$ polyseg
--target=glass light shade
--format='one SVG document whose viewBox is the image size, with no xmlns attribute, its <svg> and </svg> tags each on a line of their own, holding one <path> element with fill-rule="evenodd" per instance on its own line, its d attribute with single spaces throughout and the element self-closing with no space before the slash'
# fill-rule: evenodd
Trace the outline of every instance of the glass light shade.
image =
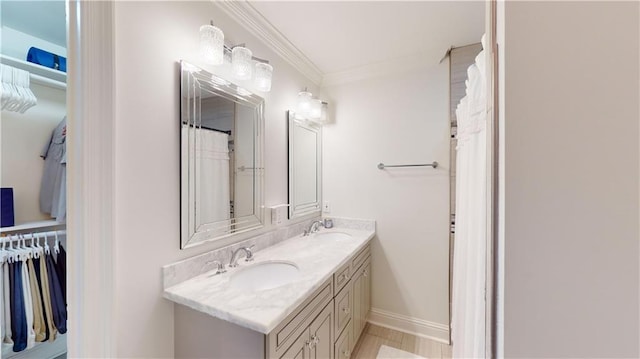
<svg viewBox="0 0 640 359">
<path fill-rule="evenodd" d="M 308 117 L 313 120 L 319 120 L 321 116 L 322 112 L 322 101 L 318 99 L 312 99 L 310 108 L 309 115 Z"/>
<path fill-rule="evenodd" d="M 211 25 L 204 25 L 200 27 L 200 51 L 203 59 L 207 64 L 219 65 L 223 63 L 224 55 L 224 33 L 218 28 Z"/>
<path fill-rule="evenodd" d="M 248 48 L 242 47 L 234 47 L 232 51 L 232 66 L 233 72 L 237 79 L 242 80 L 247 80 L 251 79 L 253 74 L 252 57 L 252 52 Z"/>
<path fill-rule="evenodd" d="M 308 118 L 311 110 L 311 106 L 312 94 L 309 92 L 303 91 L 298 94 L 298 101 L 296 111 L 296 117 L 299 119 L 304 119 Z"/>
<path fill-rule="evenodd" d="M 273 67 L 269 64 L 258 62 L 255 67 L 255 80 L 256 86 L 259 91 L 267 92 L 271 90 Z"/>
<path fill-rule="evenodd" d="M 318 121 L 319 123 L 324 124 L 328 123 L 329 122 L 328 113 L 328 104 L 324 102 L 323 102 L 321 106 L 321 115 Z"/>
</svg>

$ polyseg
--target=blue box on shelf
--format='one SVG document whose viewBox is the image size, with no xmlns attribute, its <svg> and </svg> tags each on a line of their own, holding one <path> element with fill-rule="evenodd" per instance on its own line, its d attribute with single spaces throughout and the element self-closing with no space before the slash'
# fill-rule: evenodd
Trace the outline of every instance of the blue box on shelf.
<svg viewBox="0 0 640 359">
<path fill-rule="evenodd" d="M 0 227 L 9 227 L 14 226 L 15 222 L 14 213 L 13 188 L 0 188 Z"/>
</svg>

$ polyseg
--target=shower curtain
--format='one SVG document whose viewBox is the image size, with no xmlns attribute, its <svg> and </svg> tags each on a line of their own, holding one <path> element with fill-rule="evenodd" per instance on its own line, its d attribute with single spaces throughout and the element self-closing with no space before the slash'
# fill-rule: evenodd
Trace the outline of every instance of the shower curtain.
<svg viewBox="0 0 640 359">
<path fill-rule="evenodd" d="M 477 56 L 474 63 L 469 67 L 466 94 L 457 107 L 456 112 L 458 126 L 457 137 L 456 196 L 456 216 L 453 267 L 452 311 L 452 337 L 454 358 L 479 358 L 485 356 L 485 316 L 486 230 L 487 183 L 486 114 L 486 89 L 485 54 L 483 49 Z M 486 49 L 483 36 L 482 45 Z"/>
<path fill-rule="evenodd" d="M 206 129 L 196 129 L 196 146 L 197 176 L 196 180 L 197 206 L 197 220 L 199 224 L 204 224 L 222 221 L 230 219 L 230 188 L 229 165 L 230 161 L 228 144 L 229 142 L 229 136 L 225 133 L 215 131 Z"/>
</svg>

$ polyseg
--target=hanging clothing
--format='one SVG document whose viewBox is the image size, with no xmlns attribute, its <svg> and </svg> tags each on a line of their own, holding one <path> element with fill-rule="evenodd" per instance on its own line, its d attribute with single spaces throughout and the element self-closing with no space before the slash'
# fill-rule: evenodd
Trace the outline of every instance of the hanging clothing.
<svg viewBox="0 0 640 359">
<path fill-rule="evenodd" d="M 11 301 L 11 296 L 10 285 L 11 281 L 9 273 L 9 263 L 5 262 L 2 266 L 2 275 L 4 279 L 3 283 L 3 287 L 4 307 L 0 309 L 4 312 L 4 319 L 2 323 L 0 323 L 4 328 L 4 336 L 0 339 L 4 344 L 13 345 L 12 336 L 12 332 L 11 328 L 12 324 L 11 319 L 11 309 L 10 305 Z"/>
<path fill-rule="evenodd" d="M 42 299 L 37 278 L 36 273 L 35 267 L 32 259 L 29 259 L 28 262 L 30 289 L 31 288 L 32 299 L 33 317 L 34 315 L 33 327 L 35 334 L 35 342 L 41 342 L 45 340 L 45 333 L 46 331 L 44 321 L 43 308 L 42 303 Z"/>
<path fill-rule="evenodd" d="M 58 278 L 60 282 L 63 297 L 66 309 L 67 302 L 66 291 L 66 252 L 61 244 L 59 247 L 59 252 L 56 259 L 55 263 L 55 267 Z"/>
<path fill-rule="evenodd" d="M 49 288 L 50 290 L 54 324 L 58 332 L 62 334 L 66 333 L 66 322 L 67 318 L 66 309 L 59 280 L 55 268 L 53 257 L 51 254 L 46 254 L 45 257 L 47 272 L 49 279 Z"/>
<path fill-rule="evenodd" d="M 14 272 L 12 274 L 13 279 L 11 287 L 12 295 L 12 335 L 13 335 L 12 339 L 14 343 L 13 350 L 15 353 L 26 349 L 28 337 L 26 312 L 25 311 L 24 296 L 22 278 L 22 261 L 16 261 L 10 267 L 10 272 Z"/>
<path fill-rule="evenodd" d="M 41 156 L 45 161 L 40 191 L 40 210 L 51 215 L 51 217 L 61 222 L 66 218 L 66 115 L 53 131 L 49 140 L 42 151 Z"/>
<path fill-rule="evenodd" d="M 45 336 L 43 341 L 49 341 L 51 342 L 55 340 L 57 331 L 54 325 L 53 312 L 50 295 L 49 282 L 46 267 L 44 254 L 39 258 L 34 258 L 34 266 L 36 269 L 36 276 L 41 294 L 44 315 L 43 316 L 45 328 Z"/>
<path fill-rule="evenodd" d="M 28 268 L 26 261 L 26 259 L 22 259 L 22 273 L 23 295 L 25 308 L 25 312 L 27 332 L 27 349 L 33 348 L 35 344 L 35 332 L 33 328 L 33 321 L 34 323 L 32 300 L 29 277 Z"/>
</svg>

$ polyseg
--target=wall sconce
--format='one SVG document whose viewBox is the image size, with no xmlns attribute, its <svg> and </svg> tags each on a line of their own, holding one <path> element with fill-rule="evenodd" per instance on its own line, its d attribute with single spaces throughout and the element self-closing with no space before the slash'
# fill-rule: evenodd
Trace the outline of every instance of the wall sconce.
<svg viewBox="0 0 640 359">
<path fill-rule="evenodd" d="M 312 93 L 305 89 L 298 94 L 298 100 L 295 113 L 296 118 L 300 120 L 308 120 L 320 124 L 327 123 L 327 108 L 328 104 L 319 99 L 313 97 Z"/>
<path fill-rule="evenodd" d="M 233 72 L 236 78 L 240 80 L 250 80 L 253 74 L 252 53 L 250 49 L 241 46 L 237 46 L 232 49 L 232 64 Z"/>
<path fill-rule="evenodd" d="M 216 65 L 222 64 L 224 59 L 224 33 L 217 27 L 213 26 L 213 22 L 209 25 L 204 25 L 200 27 L 200 49 L 201 55 L 206 63 Z"/>
<path fill-rule="evenodd" d="M 213 20 L 210 25 L 204 25 L 200 27 L 200 52 L 203 59 L 207 64 L 220 65 L 231 62 L 231 71 L 234 77 L 241 81 L 249 81 L 253 80 L 253 84 L 258 91 L 267 92 L 271 90 L 273 72 L 273 68 L 268 61 L 260 58 L 254 57 L 251 50 L 242 45 L 234 46 L 228 46 L 224 44 L 224 34 L 221 29 L 213 26 Z"/>
</svg>

